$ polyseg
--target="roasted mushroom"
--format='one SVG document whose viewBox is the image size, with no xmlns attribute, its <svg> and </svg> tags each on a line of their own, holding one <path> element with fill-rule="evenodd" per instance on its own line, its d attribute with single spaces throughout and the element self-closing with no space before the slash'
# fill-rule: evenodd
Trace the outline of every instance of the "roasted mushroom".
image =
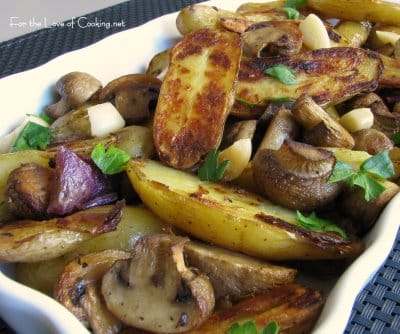
<svg viewBox="0 0 400 334">
<path fill-rule="evenodd" d="M 394 134 L 400 132 L 400 113 L 392 112 L 388 108 L 382 98 L 378 95 L 374 93 L 368 93 L 356 97 L 349 102 L 351 107 L 356 108 L 369 107 L 374 115 L 374 119 L 373 128 L 378 130 L 382 132 L 390 138 Z"/>
<path fill-rule="evenodd" d="M 279 55 L 288 56 L 298 53 L 301 49 L 303 40 L 303 36 L 299 28 L 297 23 L 285 20 L 287 21 L 270 21 L 257 23 L 251 26 L 241 35 L 243 39 L 243 56 L 254 57 L 277 56 Z"/>
<path fill-rule="evenodd" d="M 14 170 L 10 175 L 7 182 L 8 207 L 15 217 L 29 219 L 42 219 L 47 217 L 47 212 L 46 212 L 49 201 L 49 191 L 54 175 L 53 169 L 44 167 L 38 164 L 28 163 Z"/>
<path fill-rule="evenodd" d="M 126 259 L 130 258 L 130 253 L 119 250 L 106 250 L 101 252 L 93 253 L 79 257 L 75 260 L 66 265 L 63 271 L 60 275 L 55 285 L 54 294 L 54 298 L 66 307 L 70 311 L 85 325 L 91 327 L 95 334 L 104 333 L 118 333 L 122 326 L 121 322 L 110 313 L 106 307 L 99 288 L 100 281 L 105 273 L 117 260 Z"/>
<path fill-rule="evenodd" d="M 129 125 L 140 122 L 149 118 L 152 107 L 155 108 L 161 84 L 160 80 L 153 76 L 144 74 L 128 74 L 113 80 L 106 85 L 101 91 L 99 95 L 100 102 L 112 101 L 115 106 L 127 123 Z"/>
<path fill-rule="evenodd" d="M 210 282 L 206 276 L 193 269 L 187 268 L 184 262 L 183 251 L 184 244 L 187 239 L 164 234 L 146 236 L 138 240 L 135 244 L 132 251 L 132 259 L 117 261 L 105 275 L 102 280 L 102 292 L 108 308 L 114 315 L 128 325 L 157 333 L 178 333 L 187 331 L 194 328 L 204 322 L 211 313 L 215 304 L 213 289 Z"/>
<path fill-rule="evenodd" d="M 270 149 L 262 149 L 257 152 L 252 162 L 253 174 L 255 182 L 261 193 L 269 198 L 273 201 L 286 207 L 299 210 L 310 211 L 323 206 L 331 202 L 339 194 L 341 187 L 339 183 L 328 183 L 328 180 L 333 170 L 336 160 L 332 153 L 326 150 L 317 148 L 303 143 L 287 140 L 282 145 L 278 150 Z"/>
<path fill-rule="evenodd" d="M 296 119 L 305 129 L 303 136 L 304 142 L 316 146 L 339 147 L 352 148 L 354 145 L 354 139 L 347 130 L 331 117 L 308 95 L 305 94 L 298 98 L 292 108 L 292 114 Z"/>
<path fill-rule="evenodd" d="M 58 102 L 47 107 L 46 112 L 52 119 L 57 119 L 69 111 L 82 105 L 86 102 L 94 98 L 97 92 L 101 89 L 102 85 L 101 82 L 91 75 L 84 72 L 70 72 L 59 79 L 56 83 L 56 91 L 60 94 L 61 98 Z"/>
<path fill-rule="evenodd" d="M 355 144 L 353 148 L 354 150 L 365 151 L 372 155 L 374 155 L 384 150 L 389 150 L 393 148 L 393 143 L 390 138 L 380 131 L 376 129 L 370 128 L 372 129 L 365 129 L 357 131 L 352 134 L 353 138 L 354 138 Z"/>
</svg>

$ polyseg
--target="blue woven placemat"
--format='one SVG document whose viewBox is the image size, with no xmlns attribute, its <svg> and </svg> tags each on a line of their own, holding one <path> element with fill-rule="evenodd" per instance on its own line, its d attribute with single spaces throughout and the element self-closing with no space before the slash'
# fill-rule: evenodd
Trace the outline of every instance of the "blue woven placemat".
<svg viewBox="0 0 400 334">
<path fill-rule="evenodd" d="M 72 29 L 66 25 L 62 27 L 56 27 L 35 32 L 4 42 L 0 44 L 0 78 L 36 67 L 63 53 L 82 48 L 100 40 L 105 37 L 117 32 L 137 26 L 151 19 L 180 9 L 188 5 L 200 2 L 202 0 L 132 0 L 86 15 L 89 20 L 96 20 L 106 22 L 124 22 L 124 27 L 104 29 L 94 28 Z M 387 260 L 366 286 L 359 294 L 353 308 L 345 333 L 358 334 L 362 333 L 391 334 L 400 333 L 400 231 L 393 248 Z M 8 330 L 0 320 L 0 333 Z"/>
</svg>

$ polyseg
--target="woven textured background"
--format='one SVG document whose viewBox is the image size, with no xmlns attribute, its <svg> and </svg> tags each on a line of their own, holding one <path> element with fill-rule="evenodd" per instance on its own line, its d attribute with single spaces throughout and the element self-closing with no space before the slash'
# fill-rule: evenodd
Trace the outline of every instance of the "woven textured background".
<svg viewBox="0 0 400 334">
<path fill-rule="evenodd" d="M 133 0 L 86 15 L 91 20 L 96 18 L 100 21 L 107 22 L 125 21 L 125 27 L 121 28 L 99 29 L 100 28 L 71 29 L 66 26 L 37 31 L 5 42 L 0 43 L 0 77 L 30 69 L 40 65 L 61 54 L 84 47 L 114 33 L 137 26 L 155 17 L 175 11 L 188 5 L 200 2 L 195 0 Z M 357 334 L 364 333 L 380 333 L 389 334 L 400 333 L 400 233 L 398 233 L 397 240 L 389 257 L 385 263 L 358 296 L 353 308 L 345 333 Z M 10 333 L 9 329 L 0 320 L 0 333 Z"/>
</svg>

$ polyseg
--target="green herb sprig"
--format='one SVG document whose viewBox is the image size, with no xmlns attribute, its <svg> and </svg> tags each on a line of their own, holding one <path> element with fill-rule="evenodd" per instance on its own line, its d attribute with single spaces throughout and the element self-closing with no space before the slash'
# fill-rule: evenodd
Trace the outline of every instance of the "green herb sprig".
<svg viewBox="0 0 400 334">
<path fill-rule="evenodd" d="M 239 97 L 235 97 L 235 99 L 236 101 L 245 105 L 251 108 L 253 108 L 254 107 L 254 103 L 251 102 L 243 98 Z"/>
<path fill-rule="evenodd" d="M 279 332 L 279 326 L 276 321 L 272 321 L 265 326 L 261 331 L 262 332 L 258 332 L 258 329 L 255 323 L 251 321 L 247 321 L 241 325 L 239 323 L 235 323 L 228 329 L 227 334 L 259 334 L 257 333 L 264 334 L 278 334 Z"/>
<path fill-rule="evenodd" d="M 351 187 L 357 186 L 364 190 L 364 199 L 368 202 L 379 196 L 385 189 L 385 187 L 377 181 L 384 180 L 394 175 L 394 168 L 387 150 L 385 150 L 369 158 L 362 163 L 359 171 L 357 171 L 349 165 L 341 161 L 336 162 L 333 172 L 328 181 L 331 183 L 343 181 Z"/>
<path fill-rule="evenodd" d="M 124 151 L 114 146 L 112 146 L 106 149 L 104 144 L 100 143 L 96 145 L 91 154 L 91 158 L 104 174 L 112 175 L 124 171 L 126 167 L 126 163 L 130 160 L 130 156 Z"/>
<path fill-rule="evenodd" d="M 217 181 L 221 180 L 229 162 L 229 160 L 225 160 L 219 164 L 218 159 L 220 153 L 221 152 L 213 148 L 207 155 L 202 166 L 198 169 L 198 175 L 201 181 Z"/>
<path fill-rule="evenodd" d="M 24 127 L 19 134 L 15 142 L 11 148 L 10 147 L 10 152 L 14 152 L 28 150 L 43 150 L 48 147 L 51 141 L 55 134 L 55 130 L 41 125 L 34 122 L 29 121 Z"/>
<path fill-rule="evenodd" d="M 285 7 L 281 9 L 281 11 L 286 13 L 288 18 L 288 19 L 293 20 L 297 20 L 299 18 L 300 14 L 298 10 L 294 8 L 290 7 Z"/>
<path fill-rule="evenodd" d="M 342 238 L 347 238 L 347 234 L 343 229 L 327 220 L 317 217 L 316 213 L 312 212 L 309 216 L 304 216 L 301 212 L 297 210 L 297 220 L 300 225 L 305 228 L 309 230 L 320 232 L 334 232 L 339 234 Z"/>
<path fill-rule="evenodd" d="M 278 64 L 266 69 L 264 72 L 264 74 L 268 75 L 277 79 L 283 83 L 287 85 L 291 85 L 296 84 L 296 79 L 294 70 L 282 64 Z"/>
</svg>

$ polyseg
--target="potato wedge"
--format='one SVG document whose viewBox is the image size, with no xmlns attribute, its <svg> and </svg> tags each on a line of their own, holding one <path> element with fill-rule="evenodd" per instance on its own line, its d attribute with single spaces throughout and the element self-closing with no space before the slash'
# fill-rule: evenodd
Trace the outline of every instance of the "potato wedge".
<svg viewBox="0 0 400 334">
<path fill-rule="evenodd" d="M 215 334 L 226 333 L 231 326 L 235 323 L 243 323 L 247 321 L 253 321 L 260 329 L 264 327 L 272 321 L 276 321 L 280 328 L 279 333 L 289 334 L 310 333 L 317 319 L 324 303 L 325 297 L 317 290 L 301 286 L 297 284 L 288 284 L 273 289 L 263 294 L 248 298 L 230 308 L 217 312 L 213 315 L 201 326 L 195 330 L 187 332 L 191 334 Z"/>
<path fill-rule="evenodd" d="M 322 49 L 306 52 L 290 57 L 279 57 L 259 59 L 243 59 L 240 64 L 239 81 L 236 91 L 236 96 L 248 102 L 250 112 L 252 107 L 266 106 L 267 102 L 275 98 L 287 98 L 295 100 L 305 93 L 309 94 L 320 106 L 338 102 L 364 91 L 371 91 L 377 88 L 379 78 L 383 69 L 382 62 L 376 53 L 356 48 L 340 47 Z M 272 77 L 264 74 L 264 70 L 278 64 L 283 64 L 294 70 L 296 77 L 296 83 L 292 85 L 287 85 Z"/>
<path fill-rule="evenodd" d="M 307 6 L 329 18 L 334 18 L 357 21 L 368 21 L 399 25 L 400 23 L 400 7 L 398 3 L 381 0 L 307 0 Z"/>
<path fill-rule="evenodd" d="M 149 234 L 162 232 L 166 225 L 156 215 L 146 208 L 141 206 L 128 206 L 125 207 L 121 220 L 115 231 L 95 236 L 91 239 L 84 242 L 76 249 L 64 255 L 51 260 L 31 263 L 18 263 L 16 266 L 16 276 L 18 281 L 33 288 L 50 295 L 53 293 L 53 287 L 58 276 L 62 271 L 65 265 L 74 259 L 78 256 L 110 249 L 124 250 L 129 251 L 136 240 L 140 237 Z"/>
<path fill-rule="evenodd" d="M 276 265 L 235 252 L 211 245 L 194 241 L 190 241 L 184 244 L 184 252 L 187 263 L 191 267 L 197 268 L 209 278 L 214 290 L 215 299 L 226 297 L 236 299 L 262 293 L 277 286 L 294 282 L 297 271 L 287 267 Z"/>
<path fill-rule="evenodd" d="M 134 159 L 127 164 L 127 173 L 135 189 L 145 204 L 164 220 L 176 226 L 200 239 L 223 247 L 270 260 L 339 258 L 358 255 L 364 249 L 362 244 L 359 240 L 343 239 L 335 234 L 324 234 L 310 231 L 300 227 L 297 223 L 296 212 L 279 206 L 267 200 L 232 185 L 207 182 L 201 181 L 194 175 L 165 166 L 158 162 L 144 159 Z"/>
<path fill-rule="evenodd" d="M 222 137 L 224 125 L 234 98 L 234 85 L 236 81 L 241 53 L 240 38 L 237 34 L 208 29 L 201 29 L 187 35 L 172 49 L 169 68 L 162 84 L 155 114 L 153 128 L 155 146 L 160 158 L 168 164 L 176 168 L 188 168 L 193 166 L 207 153 L 212 149 L 218 147 Z"/>
<path fill-rule="evenodd" d="M 13 217 L 8 207 L 7 203 L 8 199 L 7 194 L 7 184 L 8 178 L 11 172 L 15 169 L 19 167 L 23 164 L 30 163 L 36 163 L 44 167 L 48 167 L 50 158 L 55 155 L 49 152 L 39 151 L 22 151 L 18 152 L 5 154 L 0 155 L 0 224 L 8 221 L 12 219 Z"/>
<path fill-rule="evenodd" d="M 42 261 L 60 256 L 78 247 L 82 242 L 100 234 L 109 232 L 115 230 L 121 218 L 124 205 L 122 201 L 113 206 L 103 206 L 77 212 L 69 216 L 42 221 L 24 220 L 10 223 L 0 228 L 0 262 L 29 262 Z"/>
</svg>

